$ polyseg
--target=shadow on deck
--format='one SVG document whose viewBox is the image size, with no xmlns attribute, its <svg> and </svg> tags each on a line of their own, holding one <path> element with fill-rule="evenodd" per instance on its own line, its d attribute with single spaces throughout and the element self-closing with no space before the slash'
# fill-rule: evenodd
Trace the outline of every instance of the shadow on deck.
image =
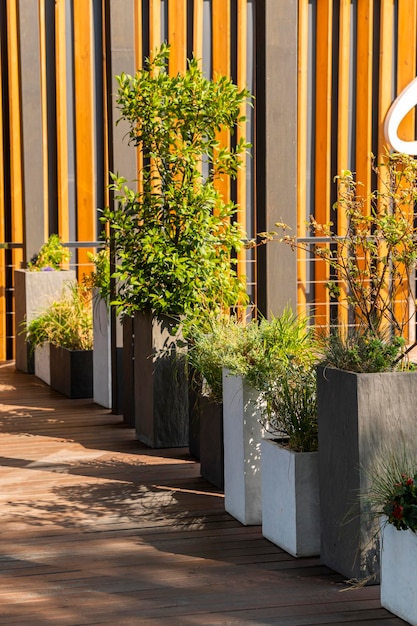
<svg viewBox="0 0 417 626">
<path fill-rule="evenodd" d="M 15 372 L 13 363 L 0 364 L 0 539 L 0 624 L 37 626 L 86 624 L 198 626 L 273 625 L 286 626 L 381 623 L 385 626 L 405 624 L 380 607 L 378 586 L 349 590 L 340 577 L 321 565 L 318 558 L 294 559 L 262 537 L 259 527 L 244 527 L 224 512 L 223 494 L 199 477 L 199 465 L 190 456 L 187 449 L 152 450 L 136 442 L 133 430 L 125 426 L 121 418 L 87 400 L 70 400 L 52 391 L 33 376 Z"/>
</svg>

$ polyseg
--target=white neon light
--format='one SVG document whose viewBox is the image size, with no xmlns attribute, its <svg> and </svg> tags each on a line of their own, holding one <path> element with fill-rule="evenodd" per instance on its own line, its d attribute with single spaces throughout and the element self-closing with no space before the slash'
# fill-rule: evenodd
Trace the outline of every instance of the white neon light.
<svg viewBox="0 0 417 626">
<path fill-rule="evenodd" d="M 409 84 L 399 95 L 392 104 L 385 119 L 384 126 L 384 132 L 386 140 L 395 151 L 411 155 L 417 155 L 417 141 L 404 141 L 398 137 L 398 128 L 401 122 L 410 110 L 417 105 L 417 76 Z"/>
</svg>

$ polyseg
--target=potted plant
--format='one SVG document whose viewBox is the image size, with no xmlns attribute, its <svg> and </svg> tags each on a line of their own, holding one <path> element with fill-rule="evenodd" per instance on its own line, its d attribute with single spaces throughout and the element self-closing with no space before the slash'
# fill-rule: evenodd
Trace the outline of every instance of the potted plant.
<svg viewBox="0 0 417 626">
<path fill-rule="evenodd" d="M 74 398 L 92 397 L 93 365 L 92 349 L 93 343 L 92 306 L 90 292 L 81 285 L 75 283 L 66 287 L 59 299 L 55 301 L 39 315 L 28 323 L 26 334 L 28 341 L 35 346 L 46 343 L 50 344 L 50 380 L 51 388 L 69 397 Z"/>
<path fill-rule="evenodd" d="M 316 379 L 314 363 L 317 356 L 307 334 L 304 343 L 305 351 L 310 353 L 310 364 L 304 354 L 302 363 L 290 358 L 288 365 L 278 374 L 276 379 L 263 394 L 265 429 L 272 437 L 263 439 L 261 447 L 262 507 L 262 535 L 295 557 L 313 556 L 320 554 L 320 527 L 318 441 Z"/>
<path fill-rule="evenodd" d="M 117 100 L 122 117 L 130 126 L 130 141 L 143 155 L 137 191 L 130 189 L 123 177 L 112 176 L 115 207 L 104 212 L 110 228 L 110 244 L 115 253 L 117 289 L 115 303 L 124 316 L 134 318 L 135 412 L 136 433 L 139 440 L 153 447 L 188 446 L 188 392 L 185 373 L 184 346 L 179 329 L 183 316 L 198 316 L 203 308 L 217 311 L 245 300 L 244 284 L 237 276 L 232 258 L 241 245 L 242 233 L 233 220 L 238 207 L 222 198 L 217 181 L 235 176 L 248 146 L 241 138 L 232 149 L 221 144 L 219 130 L 233 130 L 245 120 L 240 112 L 248 97 L 248 91 L 239 89 L 224 76 L 211 81 L 205 78 L 196 59 L 190 60 L 185 73 L 172 76 L 166 71 L 170 48 L 165 43 L 135 76 L 123 74 L 118 77 L 119 86 Z"/>
<path fill-rule="evenodd" d="M 93 398 L 96 403 L 110 409 L 112 405 L 112 388 L 111 339 L 110 312 L 110 256 L 108 246 L 94 254 L 88 252 L 88 258 L 94 265 L 95 269 L 89 274 L 83 276 L 83 285 L 91 291 L 93 300 L 93 342 L 94 346 L 93 355 Z"/>
<path fill-rule="evenodd" d="M 233 359 L 232 354 L 237 352 L 238 339 L 242 326 L 234 317 L 222 315 L 218 317 L 207 316 L 204 325 L 192 323 L 186 330 L 186 335 L 188 342 L 187 359 L 190 393 L 189 411 L 190 415 L 190 452 L 200 460 L 201 475 L 207 480 L 221 489 L 224 489 L 224 454 L 222 369 L 226 362 L 230 363 Z"/>
<path fill-rule="evenodd" d="M 381 446 L 391 446 L 394 453 L 403 438 L 415 439 L 417 435 L 415 408 L 417 401 L 417 372 L 410 370 L 407 354 L 414 344 L 407 346 L 407 327 L 415 308 L 409 309 L 409 303 L 413 302 L 411 273 L 417 257 L 417 243 L 414 211 L 417 188 L 417 162 L 409 156 L 388 153 L 383 164 L 373 166 L 376 184 L 369 196 L 365 196 L 351 172 L 345 171 L 338 179 L 338 199 L 334 207 L 346 224 L 345 232 L 337 233 L 333 224 L 321 225 L 312 220 L 313 234 L 325 235 L 331 245 L 321 243 L 313 248 L 314 253 L 328 263 L 331 279 L 328 285 L 332 297 L 343 307 L 348 307 L 349 330 L 342 326 L 330 333 L 325 340 L 325 358 L 322 366 L 318 368 L 318 405 L 320 498 L 322 531 L 321 558 L 323 563 L 349 578 L 376 580 L 379 569 L 379 549 L 375 539 L 375 524 L 368 520 L 360 495 L 368 488 L 367 471 L 374 461 Z M 284 234 L 283 239 L 293 246 L 305 248 L 303 243 Z"/>
<path fill-rule="evenodd" d="M 380 595 L 382 606 L 414 626 L 417 626 L 417 579 L 415 575 L 415 566 L 417 558 L 417 470 L 414 447 L 409 454 L 393 455 L 389 452 L 382 453 L 370 476 L 371 486 L 366 496 L 366 502 L 371 508 L 373 519 L 380 519 L 381 527 Z"/>
<path fill-rule="evenodd" d="M 15 323 L 15 363 L 18 370 L 30 373 L 35 372 L 40 378 L 48 377 L 49 368 L 42 367 L 46 359 L 38 350 L 34 351 L 26 340 L 25 333 L 20 332 L 31 320 L 35 318 L 41 309 L 60 295 L 64 284 L 75 281 L 75 272 L 71 270 L 61 271 L 70 258 L 70 251 L 62 245 L 58 235 L 53 234 L 27 265 L 26 269 L 14 270 Z M 35 361 L 38 363 L 35 371 Z"/>
</svg>

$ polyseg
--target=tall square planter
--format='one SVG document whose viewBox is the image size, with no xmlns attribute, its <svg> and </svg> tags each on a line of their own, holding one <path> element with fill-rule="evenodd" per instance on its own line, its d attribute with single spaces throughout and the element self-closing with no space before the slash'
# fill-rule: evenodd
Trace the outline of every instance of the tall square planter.
<svg viewBox="0 0 417 626">
<path fill-rule="evenodd" d="M 223 407 L 222 403 L 212 402 L 205 396 L 200 396 L 200 473 L 203 478 L 220 489 L 224 489 L 224 445 L 223 422 Z"/>
<path fill-rule="evenodd" d="M 262 533 L 264 537 L 295 557 L 303 557 L 319 555 L 320 550 L 320 512 L 319 501 L 318 452 L 295 452 L 272 440 L 264 439 L 261 445 L 262 507 Z"/>
<path fill-rule="evenodd" d="M 416 574 L 417 554 L 417 534 L 410 530 L 398 531 L 391 523 L 382 526 L 381 543 L 381 584 L 380 589 L 381 605 L 388 610 L 413 626 L 417 626 L 417 578 Z"/>
<path fill-rule="evenodd" d="M 134 321 L 134 353 L 135 427 L 138 440 L 153 448 L 188 447 L 189 425 L 188 385 L 184 355 L 179 349 L 179 345 L 182 341 L 181 337 L 174 332 L 175 322 L 167 316 L 157 316 L 150 312 L 135 312 Z"/>
<path fill-rule="evenodd" d="M 81 351 L 68 349 L 51 345 L 50 355 L 51 371 L 51 388 L 61 393 L 70 398 L 92 398 L 93 394 L 93 350 L 87 350 Z"/>
<path fill-rule="evenodd" d="M 98 296 L 98 291 L 95 290 L 93 298 L 93 343 L 94 347 L 93 352 L 93 398 L 96 403 L 106 408 L 111 408 L 112 404 L 111 347 L 111 336 L 110 313 L 108 305 L 106 301 Z"/>
<path fill-rule="evenodd" d="M 374 576 L 373 582 L 378 582 L 379 564 L 379 551 L 378 528 L 369 511 L 369 505 L 362 496 L 370 488 L 370 473 L 377 458 L 385 451 L 402 454 L 408 443 L 417 441 L 417 372 L 353 373 L 331 368 L 319 367 L 317 372 L 318 398 L 318 422 L 321 534 L 321 559 L 324 564 L 348 578 L 361 579 Z"/>
<path fill-rule="evenodd" d="M 34 373 L 34 363 L 33 352 L 30 345 L 25 339 L 25 334 L 21 332 L 24 324 L 30 322 L 55 300 L 60 298 L 65 285 L 75 281 L 76 276 L 74 270 L 31 271 L 22 269 L 14 271 L 15 323 L 15 361 L 16 369 L 28 373 Z"/>
<path fill-rule="evenodd" d="M 248 385 L 242 377 L 230 375 L 229 371 L 223 370 L 223 415 L 224 437 L 224 478 L 225 510 L 244 525 L 256 525 L 261 523 L 262 515 L 261 480 L 261 441 L 263 437 L 263 429 L 259 421 L 261 416 L 257 406 L 258 393 Z"/>
</svg>

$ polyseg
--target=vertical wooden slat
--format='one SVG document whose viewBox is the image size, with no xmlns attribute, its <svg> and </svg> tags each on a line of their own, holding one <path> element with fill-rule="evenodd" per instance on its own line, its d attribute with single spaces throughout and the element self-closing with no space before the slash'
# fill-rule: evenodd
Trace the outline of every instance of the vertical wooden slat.
<svg viewBox="0 0 417 626">
<path fill-rule="evenodd" d="M 160 47 L 161 43 L 161 0 L 149 0 L 149 39 L 151 55 L 155 52 L 156 49 Z"/>
<path fill-rule="evenodd" d="M 203 0 L 194 0 L 193 31 L 193 48 L 194 56 L 201 61 L 203 54 Z"/>
<path fill-rule="evenodd" d="M 323 0 L 317 3 L 317 11 L 316 83 L 316 115 L 315 124 L 316 138 L 315 161 L 315 218 L 320 223 L 327 223 L 330 218 L 330 205 L 331 201 L 330 192 L 331 162 L 331 117 L 332 95 L 332 78 L 331 74 L 332 60 L 332 0 Z M 317 304 L 315 308 L 316 322 L 324 325 L 329 318 L 329 299 L 326 284 L 329 279 L 328 267 L 323 263 L 316 263 L 316 300 Z"/>
<path fill-rule="evenodd" d="M 372 140 L 372 111 L 373 107 L 372 80 L 373 17 L 373 0 L 358 0 L 357 11 L 357 61 L 356 65 L 357 71 L 356 125 L 356 170 L 357 178 L 364 186 L 358 189 L 365 197 L 371 192 L 371 162 Z"/>
<path fill-rule="evenodd" d="M 237 31 L 238 35 L 237 44 L 237 84 L 240 90 L 247 87 L 247 0 L 238 0 L 237 11 Z M 238 208 L 237 220 L 243 231 L 245 233 L 247 229 L 246 224 L 246 213 L 247 209 L 246 204 L 247 200 L 246 187 L 246 164 L 244 159 L 238 174 L 236 189 L 236 199 Z M 238 275 L 242 276 L 246 275 L 246 250 L 242 250 L 239 254 L 238 259 Z M 246 129 L 244 125 L 237 128 L 237 141 L 246 137 Z M 246 115 L 246 102 L 241 106 L 241 115 Z"/>
<path fill-rule="evenodd" d="M 398 50 L 397 73 L 397 95 L 416 77 L 416 29 L 417 9 L 415 0 L 398 0 Z M 409 141 L 415 139 L 415 109 L 410 110 L 401 122 L 398 129 L 398 136 L 403 139 Z M 409 310 L 408 295 L 408 286 L 404 285 L 400 289 L 397 285 L 397 301 L 396 314 L 399 319 L 408 320 L 410 314 Z M 410 221 L 413 219 L 414 209 L 413 205 L 408 207 Z"/>
<path fill-rule="evenodd" d="M 9 80 L 8 84 L 9 94 L 10 145 L 10 168 L 11 190 L 11 226 L 12 242 L 23 243 L 23 191 L 22 168 L 21 135 L 21 118 L 20 95 L 18 29 L 17 8 L 17 0 L 10 0 L 7 5 L 8 57 L 8 64 Z M 15 268 L 19 267 L 23 257 L 22 251 L 17 249 L 12 251 L 12 263 Z"/>
<path fill-rule="evenodd" d="M 56 61 L 56 99 L 57 121 L 57 186 L 58 208 L 58 233 L 63 241 L 69 241 L 69 210 L 68 187 L 68 126 L 67 95 L 67 86 L 66 37 L 67 27 L 66 29 L 65 0 L 56 0 L 55 5 L 55 16 L 56 32 L 55 39 Z"/>
<path fill-rule="evenodd" d="M 416 45 L 417 9 L 415 0 L 398 0 L 398 54 L 397 77 L 397 95 L 416 77 Z M 415 112 L 414 107 L 405 117 L 400 124 L 398 130 L 399 137 L 409 141 L 415 139 Z"/>
<path fill-rule="evenodd" d="M 90 0 L 73 0 L 74 28 L 75 125 L 76 163 L 77 226 L 77 237 L 79 241 L 95 241 L 95 220 L 96 206 L 94 190 L 95 186 L 94 129 L 94 86 L 93 63 L 93 25 L 92 4 Z M 91 269 L 91 264 L 88 263 L 87 249 L 80 249 L 78 255 L 79 270 L 81 275 Z"/>
<path fill-rule="evenodd" d="M 307 236 L 306 219 L 307 193 L 306 187 L 307 173 L 307 134 L 308 70 L 308 0 L 300 0 L 298 7 L 298 76 L 297 99 L 298 103 L 297 114 L 297 124 L 298 128 L 297 141 L 297 236 L 301 238 Z M 300 312 L 306 313 L 307 256 L 304 251 L 299 250 L 297 258 L 297 305 Z"/>
<path fill-rule="evenodd" d="M 142 31 L 143 23 L 142 0 L 135 0 L 134 12 L 135 18 L 135 58 L 136 70 L 142 69 L 143 64 L 143 48 Z M 141 182 L 143 162 L 143 157 L 141 149 L 137 148 L 137 180 L 138 190 L 141 190 Z"/>
<path fill-rule="evenodd" d="M 380 39 L 380 51 L 379 82 L 378 125 L 379 129 L 378 140 L 378 154 L 382 155 L 387 144 L 384 133 L 384 120 L 393 100 L 393 87 L 392 83 L 393 67 L 393 37 L 394 15 L 394 0 L 381 0 Z"/>
<path fill-rule="evenodd" d="M 215 79 L 221 76 L 230 76 L 230 27 L 231 21 L 230 2 L 227 0 L 212 0 L 212 58 L 213 76 Z M 216 186 L 226 200 L 230 197 L 230 182 L 227 176 L 226 179 L 216 180 Z M 218 138 L 222 145 L 229 145 L 230 139 L 230 133 L 224 130 L 219 133 Z"/>
<path fill-rule="evenodd" d="M 178 73 L 182 73 L 186 70 L 187 50 L 187 34 L 186 30 L 187 24 L 187 4 L 186 0 L 169 0 L 168 7 L 168 40 L 171 47 L 170 52 L 169 71 L 172 76 Z"/>
<path fill-rule="evenodd" d="M 140 69 L 143 64 L 143 42 L 142 35 L 143 19 L 142 4 L 142 0 L 135 0 L 134 10 L 135 28 L 135 61 L 136 69 Z"/>
<path fill-rule="evenodd" d="M 110 26 L 106 21 L 106 0 L 102 0 L 102 65 L 103 87 L 102 97 L 104 105 L 103 108 L 103 146 L 104 154 L 103 162 L 104 198 L 104 205 L 109 207 L 109 190 L 108 186 L 109 180 L 109 116 L 107 98 L 108 89 L 107 78 L 107 73 L 108 53 L 110 55 L 110 51 L 107 50 L 107 36 L 106 29 Z"/>
<path fill-rule="evenodd" d="M 0 284 L 2 288 L 0 294 L 0 361 L 6 360 L 6 308 L 5 287 L 6 283 L 5 260 L 5 252 L 2 248 L 0 251 Z M 3 136 L 3 108 L 1 103 L 3 99 L 2 90 L 2 81 L 0 77 L 0 179 L 4 181 Z M 0 183 L 0 241 L 5 242 L 5 208 L 4 185 Z M 3 62 L 2 56 L 1 45 L 0 46 L 0 70 Z"/>
<path fill-rule="evenodd" d="M 350 0 L 340 0 L 339 7 L 339 47 L 338 70 L 338 121 L 337 166 L 337 174 L 341 174 L 342 170 L 349 169 L 349 116 L 350 70 L 350 60 L 351 44 L 350 37 L 351 15 L 351 4 Z M 343 236 L 346 232 L 347 223 L 344 211 L 339 211 L 337 217 L 338 234 Z M 348 311 L 345 303 L 339 307 L 338 314 L 339 323 L 344 324 L 348 323 Z M 342 300 L 344 301 L 347 295 L 346 290 L 346 286 L 342 284 L 340 287 Z"/>
<path fill-rule="evenodd" d="M 40 59 L 41 73 L 40 77 L 41 85 L 42 131 L 43 176 L 43 208 L 44 216 L 43 220 L 44 226 L 44 241 L 46 242 L 49 236 L 48 221 L 49 194 L 48 175 L 48 162 L 49 158 L 48 153 L 47 96 L 47 83 L 46 60 L 46 27 L 45 0 L 39 0 L 39 21 L 40 43 Z"/>
</svg>

